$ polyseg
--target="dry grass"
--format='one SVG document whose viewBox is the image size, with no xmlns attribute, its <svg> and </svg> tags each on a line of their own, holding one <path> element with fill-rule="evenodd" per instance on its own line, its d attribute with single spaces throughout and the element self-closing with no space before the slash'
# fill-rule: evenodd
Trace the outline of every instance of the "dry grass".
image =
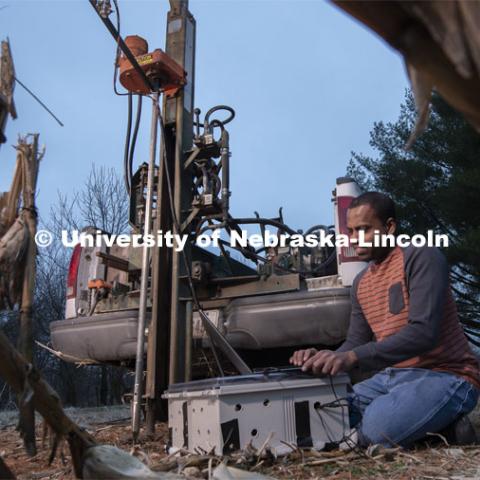
<svg viewBox="0 0 480 480">
<path fill-rule="evenodd" d="M 395 479 L 399 480 L 416 479 L 480 479 L 480 446 L 470 447 L 457 447 L 444 445 L 440 440 L 436 446 L 419 445 L 416 449 L 408 451 L 397 449 L 372 449 L 363 453 L 335 451 L 329 452 L 293 451 L 287 456 L 275 459 L 266 448 L 260 453 L 248 447 L 243 453 L 222 459 L 230 465 L 247 470 L 263 473 L 281 479 L 306 479 L 315 478 L 368 480 L 377 479 Z M 139 444 L 134 449 L 131 440 L 131 429 L 127 422 L 109 424 L 105 423 L 91 424 L 89 429 L 100 443 L 108 443 L 133 453 L 155 470 L 182 472 L 189 478 L 208 478 L 208 465 L 215 466 L 221 459 L 205 452 L 201 454 L 189 454 L 185 452 L 176 456 L 167 456 L 164 448 L 167 438 L 167 426 L 163 424 L 159 425 L 155 438 L 150 440 L 141 435 Z M 47 463 L 49 452 L 47 448 L 41 449 L 35 458 L 29 460 L 24 453 L 21 440 L 13 427 L 7 427 L 0 431 L 0 453 L 19 479 L 74 479 L 67 448 L 65 448 L 66 466 L 57 458 L 50 467 Z"/>
</svg>

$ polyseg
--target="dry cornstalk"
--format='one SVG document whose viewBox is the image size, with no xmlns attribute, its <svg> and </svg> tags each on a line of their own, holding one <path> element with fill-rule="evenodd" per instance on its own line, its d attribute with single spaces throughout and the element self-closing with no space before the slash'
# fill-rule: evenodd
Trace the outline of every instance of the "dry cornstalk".
<svg viewBox="0 0 480 480">
<path fill-rule="evenodd" d="M 17 147 L 18 155 L 22 162 L 23 178 L 23 203 L 22 218 L 28 231 L 28 240 L 23 279 L 20 310 L 20 329 L 18 343 L 19 351 L 29 363 L 33 363 L 33 337 L 32 310 L 36 272 L 36 260 L 37 250 L 35 242 L 35 237 L 37 226 L 37 216 L 35 202 L 35 196 L 40 158 L 38 151 L 38 134 L 34 134 L 32 143 L 27 143 L 26 139 L 20 139 Z M 23 439 L 27 453 L 31 456 L 36 455 L 35 432 L 35 418 L 33 405 L 23 397 L 19 402 L 19 422 L 18 429 Z"/>
<path fill-rule="evenodd" d="M 4 334 L 0 331 L 0 350 L 1 354 L 0 369 L 0 375 L 10 386 L 15 393 L 23 398 L 30 398 L 35 408 L 43 417 L 51 427 L 55 434 L 61 437 L 66 437 L 70 447 L 75 473 L 78 478 L 82 478 L 82 457 L 86 449 L 96 444 L 95 440 L 86 432 L 80 429 L 64 412 L 57 394 L 41 377 L 34 367 L 14 348 Z"/>
<path fill-rule="evenodd" d="M 55 350 L 42 343 L 38 341 L 35 341 L 36 344 L 47 351 L 63 361 L 67 361 L 75 363 L 77 366 L 94 365 L 98 363 L 90 359 L 81 359 L 77 357 Z"/>
<path fill-rule="evenodd" d="M 106 445 L 98 445 L 94 438 L 75 424 L 64 412 L 57 394 L 41 377 L 39 373 L 11 344 L 5 335 L 0 330 L 0 375 L 10 386 L 17 395 L 30 401 L 51 427 L 57 436 L 67 439 L 70 448 L 73 466 L 76 477 L 82 479 L 103 479 L 120 478 L 133 480 L 138 479 L 178 479 L 183 478 L 176 475 L 167 473 L 153 472 L 136 458 L 117 448 Z"/>
</svg>

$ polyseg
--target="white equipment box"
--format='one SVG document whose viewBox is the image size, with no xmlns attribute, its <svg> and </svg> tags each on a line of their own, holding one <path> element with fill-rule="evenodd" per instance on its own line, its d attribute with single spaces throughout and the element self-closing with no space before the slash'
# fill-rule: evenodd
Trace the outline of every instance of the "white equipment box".
<svg viewBox="0 0 480 480">
<path fill-rule="evenodd" d="M 290 445 L 323 449 L 327 443 L 339 442 L 350 433 L 349 426 L 348 406 L 346 400 L 347 386 L 350 382 L 347 375 L 319 378 L 302 372 L 298 369 L 286 369 L 246 375 L 216 378 L 171 385 L 163 397 L 168 399 L 169 413 L 169 430 L 172 447 L 183 448 L 193 451 L 200 449 L 207 451 L 214 449 L 216 454 L 224 454 L 244 447 L 251 442 L 254 447 L 261 448 L 266 441 L 277 456 L 291 451 Z"/>
</svg>

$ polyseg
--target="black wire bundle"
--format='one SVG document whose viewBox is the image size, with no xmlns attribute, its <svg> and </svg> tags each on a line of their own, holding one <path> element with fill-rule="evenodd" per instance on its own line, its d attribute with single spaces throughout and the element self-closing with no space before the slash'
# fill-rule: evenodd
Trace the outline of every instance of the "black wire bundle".
<svg viewBox="0 0 480 480">
<path fill-rule="evenodd" d="M 120 49 L 119 40 L 121 36 L 121 30 L 120 12 L 118 4 L 118 0 L 113 0 L 114 2 L 116 13 L 118 38 L 117 43 L 114 65 L 113 88 L 116 95 L 121 96 L 128 96 L 127 130 L 126 131 L 124 153 L 124 181 L 127 193 L 131 195 L 131 184 L 133 173 L 133 161 L 136 143 L 141 119 L 142 105 L 142 95 L 138 95 L 136 117 L 133 133 L 133 137 L 131 139 L 132 119 L 132 111 L 133 107 L 132 102 L 132 92 L 122 93 L 117 90 L 118 63 L 120 55 Z"/>
<path fill-rule="evenodd" d="M 337 446 L 344 442 L 349 448 L 360 456 L 367 457 L 365 453 L 351 438 L 353 431 L 346 435 L 345 428 L 345 414 L 344 407 L 349 407 L 348 402 L 342 404 L 342 401 L 347 401 L 347 397 L 339 397 L 335 389 L 332 376 L 329 374 L 329 381 L 332 392 L 336 400 L 324 404 L 320 404 L 314 407 L 331 444 Z M 321 414 L 320 410 L 327 408 L 331 408 L 340 407 L 342 410 L 342 416 L 343 434 L 341 439 L 337 441 L 333 440 L 331 433 L 326 424 Z"/>
<path fill-rule="evenodd" d="M 124 179 L 127 192 L 130 196 L 131 192 L 133 171 L 133 162 L 136 143 L 141 120 L 142 108 L 142 95 L 138 95 L 136 115 L 132 138 L 131 139 L 132 116 L 132 94 L 128 92 L 128 108 L 127 127 L 125 139 L 124 156 Z"/>
</svg>

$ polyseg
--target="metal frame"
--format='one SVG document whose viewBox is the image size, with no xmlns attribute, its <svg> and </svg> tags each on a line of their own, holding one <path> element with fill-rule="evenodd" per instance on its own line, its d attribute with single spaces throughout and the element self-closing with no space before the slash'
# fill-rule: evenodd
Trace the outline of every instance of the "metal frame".
<svg viewBox="0 0 480 480">
<path fill-rule="evenodd" d="M 192 321 L 191 315 L 192 309 L 179 299 L 185 297 L 187 293 L 181 281 L 182 272 L 180 253 L 166 248 L 159 248 L 154 251 L 152 262 L 152 319 L 149 329 L 147 352 L 146 396 L 147 400 L 147 432 L 153 433 L 156 419 L 165 419 L 167 414 L 165 405 L 161 400 L 161 395 L 170 383 L 186 380 L 189 376 L 191 356 L 189 350 L 191 343 L 191 328 L 186 326 Z M 187 84 L 172 97 L 164 97 L 163 114 L 165 129 L 165 136 L 160 155 L 173 152 L 166 157 L 172 177 L 170 181 L 174 186 L 174 211 L 180 224 L 185 220 L 184 213 L 191 205 L 190 190 L 191 183 L 189 170 L 184 170 L 185 153 L 191 149 L 193 144 L 193 122 L 195 63 L 195 21 L 188 9 L 188 0 L 170 0 L 171 8 L 167 15 L 166 53 L 187 71 Z M 169 202 L 166 181 L 166 170 L 160 162 L 157 196 L 157 206 L 154 225 L 156 230 L 175 230 L 168 206 Z M 191 258 L 190 248 L 186 247 L 187 258 Z"/>
</svg>

